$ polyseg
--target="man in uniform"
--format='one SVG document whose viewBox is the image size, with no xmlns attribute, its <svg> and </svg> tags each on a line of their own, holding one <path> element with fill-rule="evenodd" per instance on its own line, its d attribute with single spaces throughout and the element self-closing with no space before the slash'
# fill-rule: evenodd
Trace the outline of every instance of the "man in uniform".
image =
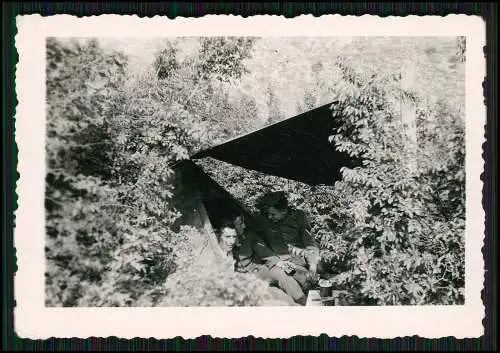
<svg viewBox="0 0 500 353">
<path fill-rule="evenodd" d="M 296 264 L 302 266 L 307 265 L 312 273 L 316 273 L 320 258 L 319 255 L 319 248 L 311 232 L 311 225 L 306 215 L 303 211 L 290 208 L 285 193 L 281 191 L 270 193 L 261 198 L 258 205 L 261 212 L 272 222 L 268 232 L 270 245 L 274 250 L 280 254 L 288 252 L 291 256 L 291 261 L 296 261 L 301 258 Z"/>
<path fill-rule="evenodd" d="M 267 269 L 260 272 L 265 276 L 277 281 L 280 287 L 298 303 L 304 305 L 306 300 L 304 292 L 310 284 L 317 280 L 317 268 L 319 261 L 319 249 L 311 233 L 311 227 L 303 211 L 289 209 L 285 192 L 274 192 L 266 195 L 258 201 L 258 207 L 264 216 L 263 225 L 263 233 L 266 235 L 263 240 L 255 244 L 254 250 L 265 263 Z"/>
</svg>

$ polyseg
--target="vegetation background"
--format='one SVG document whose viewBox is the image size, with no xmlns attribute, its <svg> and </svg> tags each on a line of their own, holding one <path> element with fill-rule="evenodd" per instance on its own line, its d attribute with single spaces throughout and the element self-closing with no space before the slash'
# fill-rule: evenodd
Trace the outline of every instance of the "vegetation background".
<svg viewBox="0 0 500 353">
<path fill-rule="evenodd" d="M 195 264 L 192 243 L 194 228 L 178 225 L 179 213 L 174 205 L 178 193 L 172 164 L 189 156 L 193 152 L 337 99 L 340 105 L 332 114 L 343 118 L 345 125 L 332 133 L 331 142 L 351 155 L 363 155 L 364 165 L 353 170 L 343 169 L 343 178 L 330 187 L 315 187 L 247 170 L 213 160 L 202 160 L 203 167 L 237 198 L 252 208 L 255 198 L 269 190 L 285 189 L 293 205 L 307 211 L 311 216 L 322 252 L 337 286 L 349 291 L 351 305 L 460 304 L 464 302 L 465 167 L 464 163 L 465 43 L 463 38 L 406 38 L 402 37 L 330 38 L 207 38 L 162 39 L 48 39 L 47 48 L 46 305 L 53 306 L 252 305 L 260 305 L 268 299 L 264 283 L 220 269 L 201 269 Z"/>
</svg>

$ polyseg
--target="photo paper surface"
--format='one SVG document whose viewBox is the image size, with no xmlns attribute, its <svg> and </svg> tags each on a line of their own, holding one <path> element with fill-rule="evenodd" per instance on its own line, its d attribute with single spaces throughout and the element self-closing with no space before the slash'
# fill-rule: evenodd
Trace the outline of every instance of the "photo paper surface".
<svg viewBox="0 0 500 353">
<path fill-rule="evenodd" d="M 392 338 L 405 336 L 470 338 L 482 336 L 484 263 L 483 259 L 484 221 L 481 174 L 486 112 L 483 98 L 485 27 L 481 18 L 463 15 L 408 17 L 347 16 L 249 17 L 211 15 L 199 18 L 179 18 L 106 15 L 90 17 L 26 15 L 17 17 L 16 140 L 18 151 L 17 209 L 14 236 L 18 269 L 15 275 L 15 332 L 22 338 L 43 339 L 51 337 L 194 338 L 199 336 L 287 338 L 298 335 Z"/>
</svg>

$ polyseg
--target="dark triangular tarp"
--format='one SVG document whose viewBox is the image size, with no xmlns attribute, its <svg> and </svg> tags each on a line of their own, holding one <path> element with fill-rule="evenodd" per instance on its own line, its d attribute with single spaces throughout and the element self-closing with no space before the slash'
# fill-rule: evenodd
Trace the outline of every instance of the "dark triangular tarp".
<svg viewBox="0 0 500 353">
<path fill-rule="evenodd" d="M 334 129 L 341 123 L 338 118 L 333 117 L 331 109 L 333 102 L 320 107 L 271 125 L 195 154 L 190 158 L 195 159 L 210 157 L 249 169 L 314 185 L 322 184 L 331 185 L 340 179 L 340 167 L 352 167 L 359 165 L 360 161 L 356 160 L 344 153 L 337 151 L 329 139 Z"/>
</svg>

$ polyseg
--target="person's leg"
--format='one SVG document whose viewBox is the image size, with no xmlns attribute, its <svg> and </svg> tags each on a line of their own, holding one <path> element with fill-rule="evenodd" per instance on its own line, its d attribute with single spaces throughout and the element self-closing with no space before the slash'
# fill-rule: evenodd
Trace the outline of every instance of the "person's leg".
<svg viewBox="0 0 500 353">
<path fill-rule="evenodd" d="M 284 292 L 281 288 L 273 286 L 269 286 L 269 292 L 271 295 L 274 301 L 277 301 L 283 303 L 279 305 L 281 305 L 298 306 L 296 305 L 300 305 L 294 301 L 289 295 Z"/>
<path fill-rule="evenodd" d="M 273 284 L 279 285 L 278 281 L 275 278 L 276 276 L 271 275 L 270 271 L 266 266 L 259 267 L 257 271 L 251 272 L 251 274 L 262 280 L 263 280 L 269 284 L 269 292 L 273 300 L 266 302 L 272 306 L 279 305 L 298 305 L 293 299 L 292 297 L 285 293 L 282 289 L 277 286 L 273 286 Z"/>
<path fill-rule="evenodd" d="M 308 269 L 307 262 L 303 258 L 295 256 L 289 260 L 295 265 L 295 272 L 293 276 L 300 285 L 302 286 L 303 290 L 307 291 L 311 285 L 315 282 L 311 277 L 312 273 Z M 320 275 L 323 271 L 323 264 L 319 261 L 316 273 Z"/>
<path fill-rule="evenodd" d="M 276 283 L 277 285 L 277 282 L 273 277 L 270 272 L 270 271 L 267 267 L 263 266 L 258 269 L 258 271 L 252 273 L 260 279 L 265 281 L 269 283 L 271 285 Z"/>
<path fill-rule="evenodd" d="M 301 287 L 297 281 L 292 277 L 288 275 L 281 269 L 277 267 L 273 267 L 273 268 L 269 270 L 268 274 L 272 280 L 277 281 L 280 288 L 284 290 L 294 301 L 302 305 L 304 305 L 306 301 L 305 295 Z"/>
<path fill-rule="evenodd" d="M 297 266 L 293 275 L 293 278 L 299 283 L 303 290 L 307 290 L 309 288 L 307 288 L 309 283 L 308 278 L 308 271 L 307 269 L 303 267 Z"/>
</svg>

